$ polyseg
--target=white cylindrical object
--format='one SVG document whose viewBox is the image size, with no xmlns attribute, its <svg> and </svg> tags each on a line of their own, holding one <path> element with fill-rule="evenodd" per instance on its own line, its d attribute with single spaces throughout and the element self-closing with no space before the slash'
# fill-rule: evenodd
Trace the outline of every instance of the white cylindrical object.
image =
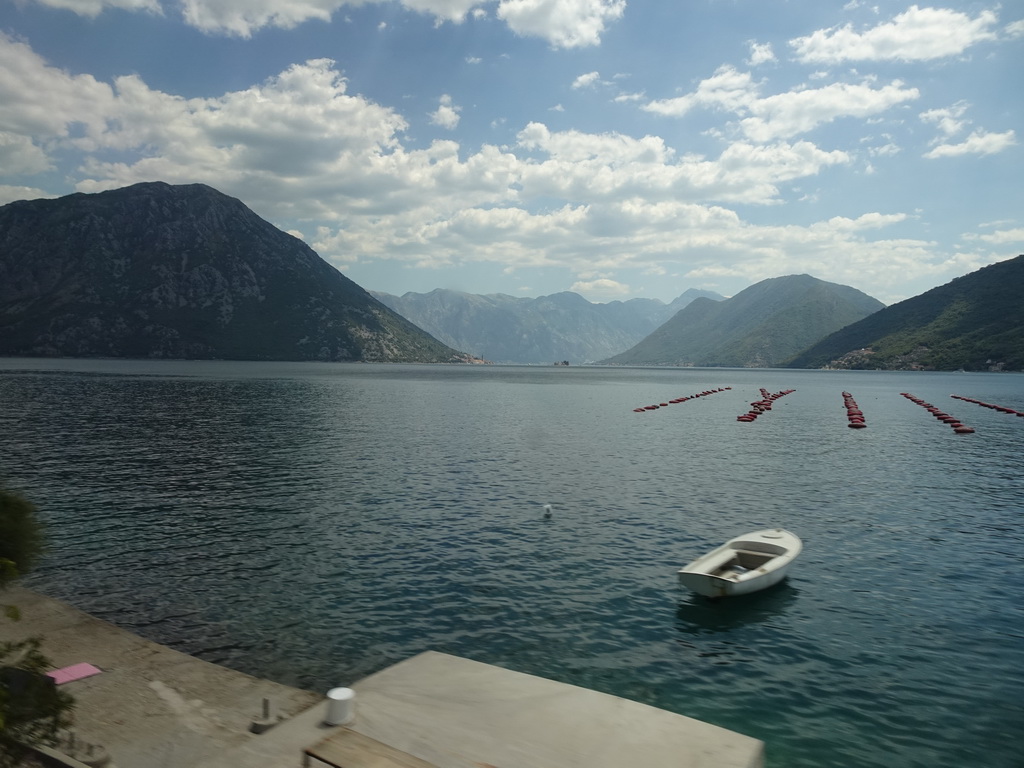
<svg viewBox="0 0 1024 768">
<path fill-rule="evenodd" d="M 355 692 L 352 688 L 340 687 L 331 689 L 327 694 L 328 704 L 325 723 L 332 726 L 349 724 L 355 717 Z"/>
</svg>

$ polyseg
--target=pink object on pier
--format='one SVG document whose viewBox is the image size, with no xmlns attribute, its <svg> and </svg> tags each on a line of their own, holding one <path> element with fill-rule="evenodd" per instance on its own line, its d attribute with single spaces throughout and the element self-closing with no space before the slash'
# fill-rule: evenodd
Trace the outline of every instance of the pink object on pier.
<svg viewBox="0 0 1024 768">
<path fill-rule="evenodd" d="M 80 663 L 46 673 L 59 685 L 88 677 L 101 673 L 102 670 L 89 663 Z"/>
</svg>

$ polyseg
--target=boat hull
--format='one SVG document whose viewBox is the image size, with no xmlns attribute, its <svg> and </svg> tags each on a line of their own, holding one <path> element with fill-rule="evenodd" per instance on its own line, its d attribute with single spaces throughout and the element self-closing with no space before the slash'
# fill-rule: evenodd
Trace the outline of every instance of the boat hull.
<svg viewBox="0 0 1024 768">
<path fill-rule="evenodd" d="M 796 535 L 782 529 L 766 529 L 735 538 L 687 565 L 677 573 L 681 584 L 699 594 L 713 598 L 743 595 L 771 587 L 786 578 L 794 560 L 802 549 L 802 543 Z"/>
</svg>

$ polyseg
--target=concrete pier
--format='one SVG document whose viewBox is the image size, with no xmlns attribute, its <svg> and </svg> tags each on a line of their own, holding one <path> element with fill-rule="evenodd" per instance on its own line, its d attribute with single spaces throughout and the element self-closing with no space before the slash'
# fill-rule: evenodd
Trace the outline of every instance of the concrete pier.
<svg viewBox="0 0 1024 768">
<path fill-rule="evenodd" d="M 43 652 L 59 667 L 85 662 L 99 666 L 103 673 L 65 684 L 78 703 L 74 716 L 79 737 L 107 749 L 116 768 L 268 768 L 394 766 L 435 766 L 439 768 L 620 768 L 624 765 L 664 768 L 762 768 L 763 743 L 725 729 L 625 699 L 436 652 L 424 652 L 352 684 L 355 717 L 345 725 L 327 726 L 328 702 L 322 695 L 262 680 L 214 665 L 150 642 L 50 598 L 18 587 L 0 593 L 0 604 L 18 605 L 23 617 L 21 622 L 0 622 L 0 638 L 16 640 L 33 635 L 43 638 Z M 256 734 L 251 730 L 252 722 L 264 720 L 263 699 L 268 699 L 281 722 Z"/>
</svg>

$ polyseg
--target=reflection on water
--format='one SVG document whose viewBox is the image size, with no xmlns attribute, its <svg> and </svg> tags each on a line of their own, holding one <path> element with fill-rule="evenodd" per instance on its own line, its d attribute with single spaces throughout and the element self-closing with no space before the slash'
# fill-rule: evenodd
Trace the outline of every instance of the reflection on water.
<svg viewBox="0 0 1024 768">
<path fill-rule="evenodd" d="M 52 552 L 28 583 L 166 645 L 252 673 L 320 690 L 346 683 L 428 648 L 633 698 L 766 740 L 769 768 L 1020 767 L 1017 734 L 1024 732 L 1024 485 L 1024 421 L 980 408 L 966 414 L 976 434 L 959 436 L 898 394 L 908 390 L 937 403 L 953 392 L 1024 410 L 1024 379 L 1010 376 L 754 370 L 534 368 L 0 360 L 0 473 L 35 500 L 47 523 Z M 712 603 L 678 586 L 677 568 L 732 536 L 776 525 L 798 532 L 805 546 L 787 581 L 770 590 Z M 754 424 L 735 418 L 760 390 L 796 389 Z M 726 386 L 732 390 L 637 415 L 634 405 Z M 841 391 L 853 393 L 870 427 L 848 430 Z"/>
<path fill-rule="evenodd" d="M 688 595 L 680 600 L 676 611 L 678 632 L 695 636 L 728 632 L 752 623 L 776 619 L 797 599 L 800 591 L 786 580 L 765 590 L 744 595 L 722 599 L 710 598 L 695 594 Z"/>
</svg>

